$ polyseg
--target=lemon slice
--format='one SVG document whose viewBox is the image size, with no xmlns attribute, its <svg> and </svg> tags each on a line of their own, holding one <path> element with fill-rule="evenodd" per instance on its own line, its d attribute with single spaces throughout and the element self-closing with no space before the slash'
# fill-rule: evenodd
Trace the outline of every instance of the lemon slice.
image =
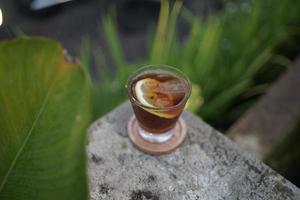
<svg viewBox="0 0 300 200">
<path fill-rule="evenodd" d="M 159 81 L 150 78 L 146 78 L 146 79 L 139 80 L 135 85 L 135 94 L 136 96 L 138 101 L 142 104 L 148 107 L 152 107 L 154 108 L 155 106 L 151 104 L 148 98 L 145 97 L 150 96 L 145 94 L 149 93 L 153 93 L 154 89 L 158 87 L 159 83 Z M 152 95 L 154 94 L 149 94 Z M 146 91 L 147 90 L 149 91 Z"/>
<path fill-rule="evenodd" d="M 136 82 L 134 89 L 135 94 L 138 101 L 143 105 L 149 107 L 148 109 L 146 108 L 142 108 L 145 110 L 150 113 L 163 118 L 169 118 L 169 119 L 173 118 L 177 115 L 173 113 L 169 113 L 165 111 L 159 111 L 150 109 L 153 108 L 162 108 L 165 106 L 170 106 L 173 102 L 173 101 L 169 96 L 164 94 L 158 93 L 157 92 L 160 86 L 160 82 L 154 79 L 150 78 L 146 78 Z"/>
</svg>

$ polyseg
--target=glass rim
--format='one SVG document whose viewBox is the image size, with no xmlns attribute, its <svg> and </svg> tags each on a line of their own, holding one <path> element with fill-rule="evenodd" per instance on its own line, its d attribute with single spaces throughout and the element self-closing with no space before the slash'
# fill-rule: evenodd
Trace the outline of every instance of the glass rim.
<svg viewBox="0 0 300 200">
<path fill-rule="evenodd" d="M 145 65 L 138 69 L 129 77 L 125 86 L 127 89 L 128 95 L 131 101 L 140 107 L 152 110 L 159 111 L 169 111 L 175 109 L 176 109 L 182 105 L 182 104 L 186 103 L 191 94 L 192 87 L 191 82 L 187 76 L 180 70 L 178 68 L 163 64 L 152 64 L 148 65 Z M 130 86 L 133 79 L 143 72 L 149 70 L 149 71 L 153 70 L 156 68 L 160 70 L 175 74 L 175 75 L 179 75 L 183 80 L 187 82 L 188 90 L 185 94 L 184 98 L 178 103 L 176 105 L 168 107 L 161 107 L 163 108 L 157 107 L 153 107 L 147 106 L 141 103 L 132 95 L 131 94 L 131 88 Z M 151 69 L 152 66 L 154 69 Z"/>
</svg>

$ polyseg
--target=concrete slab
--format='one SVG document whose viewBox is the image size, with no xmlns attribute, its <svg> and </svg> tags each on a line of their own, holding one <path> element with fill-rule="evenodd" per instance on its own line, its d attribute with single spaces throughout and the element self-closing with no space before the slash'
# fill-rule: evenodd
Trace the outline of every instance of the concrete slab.
<svg viewBox="0 0 300 200">
<path fill-rule="evenodd" d="M 159 156 L 152 156 L 141 152 L 134 148 L 127 136 L 127 122 L 132 113 L 130 105 L 126 102 L 111 113 L 93 123 L 89 130 L 89 140 L 86 148 L 88 157 L 88 168 L 90 195 L 92 200 L 108 199 L 113 200 L 138 200 L 142 199 L 163 200 L 190 200 L 203 199 L 207 200 L 224 199 L 291 199 L 300 199 L 300 190 L 295 186 L 271 169 L 208 125 L 199 118 L 186 111 L 183 116 L 188 126 L 188 135 L 183 145 L 171 154 Z"/>
</svg>

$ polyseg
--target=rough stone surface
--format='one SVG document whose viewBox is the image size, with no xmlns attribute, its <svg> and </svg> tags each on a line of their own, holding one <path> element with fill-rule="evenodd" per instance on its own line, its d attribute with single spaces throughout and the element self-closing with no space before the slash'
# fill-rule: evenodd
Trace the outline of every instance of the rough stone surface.
<svg viewBox="0 0 300 200">
<path fill-rule="evenodd" d="M 132 113 L 130 106 L 127 102 L 111 113 L 93 123 L 89 130 L 89 141 L 87 145 L 90 196 L 92 200 L 100 200 L 104 199 L 115 200 L 190 200 L 203 199 L 207 200 L 226 199 L 261 199 L 274 200 L 281 199 L 285 200 L 300 199 L 300 190 L 288 181 L 245 151 L 197 117 L 189 113 L 182 114 L 188 125 L 187 138 L 183 145 L 171 154 L 159 156 L 153 156 L 142 153 L 133 147 L 127 136 L 127 122 Z"/>
<path fill-rule="evenodd" d="M 300 114 L 300 57 L 291 68 L 277 81 L 274 84 L 267 93 L 236 122 L 230 129 L 227 134 L 234 141 L 260 159 L 264 159 L 270 151 L 272 146 L 281 136 L 287 132 L 294 123 L 295 118 Z"/>
</svg>

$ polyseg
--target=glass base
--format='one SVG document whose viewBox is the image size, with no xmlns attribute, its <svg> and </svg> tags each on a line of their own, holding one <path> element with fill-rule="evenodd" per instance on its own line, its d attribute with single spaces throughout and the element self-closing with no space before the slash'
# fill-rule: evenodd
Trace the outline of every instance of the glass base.
<svg viewBox="0 0 300 200">
<path fill-rule="evenodd" d="M 140 136 L 147 141 L 154 143 L 162 143 L 168 141 L 175 133 L 175 128 L 172 129 L 164 133 L 154 134 L 146 131 L 140 127 L 139 126 L 139 130 L 138 131 Z"/>
</svg>

